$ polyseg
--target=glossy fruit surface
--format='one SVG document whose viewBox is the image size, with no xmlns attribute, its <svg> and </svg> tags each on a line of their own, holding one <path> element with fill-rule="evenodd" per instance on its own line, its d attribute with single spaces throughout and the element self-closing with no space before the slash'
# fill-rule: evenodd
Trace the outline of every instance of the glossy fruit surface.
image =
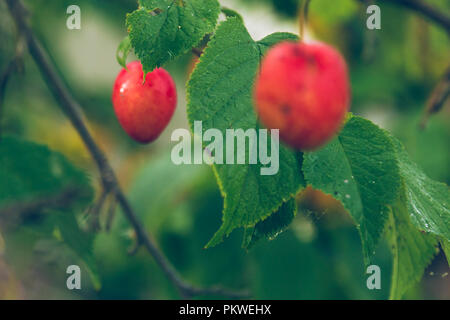
<svg viewBox="0 0 450 320">
<path fill-rule="evenodd" d="M 161 133 L 166 127 L 170 121 L 176 108 L 177 98 L 175 83 L 169 73 L 165 70 L 161 68 L 156 69 L 152 72 L 147 74 L 144 81 L 142 65 L 139 61 L 135 61 L 128 64 L 126 69 L 122 69 L 117 77 L 113 88 L 112 101 L 116 115 L 122 127 L 130 137 L 141 143 L 149 143 L 158 138 Z"/>
<path fill-rule="evenodd" d="M 280 129 L 280 139 L 293 148 L 301 150 L 314 150 L 328 142 L 339 130 L 349 109 L 350 103 L 350 87 L 347 68 L 345 61 L 336 49 L 330 46 L 320 43 L 307 43 L 283 42 L 270 49 L 262 62 L 260 72 L 256 80 L 254 98 L 257 112 L 262 123 L 269 129 Z"/>
</svg>

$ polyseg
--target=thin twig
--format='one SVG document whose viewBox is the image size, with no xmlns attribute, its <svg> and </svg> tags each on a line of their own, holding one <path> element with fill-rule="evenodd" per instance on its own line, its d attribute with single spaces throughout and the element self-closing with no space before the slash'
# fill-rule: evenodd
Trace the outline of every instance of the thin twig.
<svg viewBox="0 0 450 320">
<path fill-rule="evenodd" d="M 137 254 L 137 251 L 138 253 L 140 246 L 141 248 L 141 243 L 136 239 L 133 244 L 128 250 L 128 255 L 132 256 L 136 254 Z M 134 238 L 136 238 L 135 235 Z"/>
<path fill-rule="evenodd" d="M 25 47 L 23 36 L 19 33 L 14 56 L 7 66 L 3 73 L 0 76 L 0 139 L 2 134 L 2 133 L 3 107 L 7 85 L 13 73 L 18 71 L 23 73 L 23 63 L 22 58 L 23 60 L 24 45 Z"/>
<path fill-rule="evenodd" d="M 98 231 L 101 229 L 100 224 L 100 215 L 105 203 L 107 199 L 108 193 L 103 189 L 100 194 L 99 198 L 91 205 L 87 212 L 88 218 L 88 229 L 92 231 Z"/>
<path fill-rule="evenodd" d="M 111 229 L 114 221 L 116 210 L 116 199 L 114 195 L 111 196 L 110 201 L 106 216 L 106 220 L 105 227 L 106 232 L 109 232 Z"/>
<path fill-rule="evenodd" d="M 436 8 L 422 0 L 384 0 L 386 1 L 403 6 L 419 13 L 423 15 L 429 19 L 439 24 L 444 27 L 447 33 L 450 33 L 450 16 L 445 14 L 443 10 Z"/>
<path fill-rule="evenodd" d="M 422 130 L 426 127 L 428 120 L 430 116 L 437 113 L 444 108 L 444 106 L 450 97 L 450 67 L 448 67 L 444 75 L 434 89 L 430 97 L 427 102 L 425 110 L 421 121 L 419 126 Z"/>
<path fill-rule="evenodd" d="M 300 33 L 299 33 L 301 41 L 304 41 L 304 37 L 305 31 L 307 24 L 308 17 L 309 5 L 311 0 L 303 0 L 303 2 L 300 11 L 299 25 L 300 29 Z"/>
<path fill-rule="evenodd" d="M 55 67 L 51 61 L 47 53 L 35 36 L 24 16 L 25 8 L 21 0 L 5 0 L 14 19 L 18 28 L 24 34 L 30 52 L 42 74 L 43 77 L 62 110 L 70 120 L 72 124 L 77 131 L 97 165 L 104 188 L 114 194 L 124 214 L 133 228 L 139 241 L 153 257 L 168 278 L 178 289 L 181 295 L 186 298 L 201 295 L 207 295 L 212 294 L 230 297 L 242 298 L 249 296 L 244 292 L 233 292 L 218 288 L 199 288 L 185 282 L 157 246 L 154 240 L 149 236 L 140 222 L 122 190 L 111 166 L 107 160 L 104 154 L 95 142 L 87 128 L 82 116 L 79 105 L 74 99 L 56 71 Z"/>
<path fill-rule="evenodd" d="M 14 58 L 7 66 L 4 72 L 1 74 L 0 79 L 0 136 L 2 135 L 2 131 L 3 109 L 3 104 L 6 91 L 7 84 L 9 80 L 11 75 L 13 74 L 16 69 L 16 61 Z"/>
</svg>

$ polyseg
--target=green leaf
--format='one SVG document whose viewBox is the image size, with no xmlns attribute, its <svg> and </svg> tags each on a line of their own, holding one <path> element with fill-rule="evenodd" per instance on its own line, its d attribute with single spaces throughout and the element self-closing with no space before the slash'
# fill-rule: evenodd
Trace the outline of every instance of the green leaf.
<svg viewBox="0 0 450 320">
<path fill-rule="evenodd" d="M 74 203 L 80 208 L 85 208 L 92 198 L 93 191 L 85 174 L 76 168 L 62 155 L 56 152 L 51 151 L 47 147 L 12 137 L 3 137 L 0 141 L 0 207 L 13 203 L 24 201 L 31 201 L 36 198 L 52 196 L 56 195 L 69 188 L 75 188 L 82 191 L 81 195 Z"/>
<path fill-rule="evenodd" d="M 369 121 L 355 116 L 350 118 L 338 136 L 326 146 L 315 152 L 304 153 L 303 171 L 307 182 L 315 188 L 333 196 L 343 204 L 354 220 L 361 236 L 365 265 L 369 264 L 383 231 L 387 217 L 384 209 L 386 205 L 391 204 L 396 200 L 400 186 L 400 176 L 394 147 L 387 133 Z"/>
<path fill-rule="evenodd" d="M 254 244 L 258 241 L 263 238 L 267 238 L 268 240 L 272 240 L 276 238 L 279 234 L 285 231 L 291 223 L 295 217 L 297 212 L 297 208 L 295 199 L 292 199 L 282 204 L 282 205 L 278 210 L 265 220 L 259 222 L 253 227 L 246 228 L 244 236 L 243 247 L 248 249 L 254 246 Z"/>
<path fill-rule="evenodd" d="M 388 230 L 389 240 L 392 246 L 394 260 L 391 291 L 391 299 L 401 299 L 405 293 L 412 285 L 420 280 L 426 268 L 431 261 L 435 253 L 435 249 L 439 238 L 448 259 L 448 250 L 445 243 L 449 239 L 450 213 L 450 194 L 448 186 L 428 178 L 425 174 L 410 158 L 402 144 L 395 138 L 391 136 L 399 161 L 399 168 L 403 184 L 399 199 L 393 208 Z"/>
<path fill-rule="evenodd" d="M 234 17 L 243 22 L 243 18 L 242 17 L 239 13 L 232 9 L 226 7 L 222 7 L 221 10 L 222 13 L 228 18 Z"/>
<path fill-rule="evenodd" d="M 129 36 L 127 36 L 120 43 L 116 53 L 116 58 L 119 64 L 124 68 L 126 68 L 126 63 L 128 55 L 132 48 L 131 45 L 131 41 Z"/>
<path fill-rule="evenodd" d="M 407 200 L 403 193 L 392 208 L 387 228 L 387 235 L 393 256 L 393 266 L 390 299 L 401 299 L 407 290 L 421 279 L 426 268 L 430 263 L 434 256 L 436 251 L 437 242 L 436 238 L 429 234 L 422 233 L 411 223 L 410 216 L 406 206 Z"/>
<path fill-rule="evenodd" d="M 96 266 L 92 253 L 92 245 L 93 237 L 80 229 L 74 213 L 85 209 L 92 200 L 93 196 L 93 190 L 85 173 L 73 166 L 64 156 L 41 145 L 11 137 L 5 137 L 0 140 L 0 207 L 56 195 L 69 188 L 74 188 L 81 191 L 80 196 L 73 200 L 70 206 L 56 211 L 52 208 L 46 216 L 51 227 L 42 230 L 49 237 L 53 237 L 53 228 L 58 228 L 66 246 L 72 249 L 87 266 L 95 288 L 101 287 Z M 37 230 L 39 225 L 33 225 Z"/>
<path fill-rule="evenodd" d="M 450 267 L 450 241 L 443 239 L 441 239 L 440 243 L 445 255 L 446 255 L 447 261 Z"/>
<path fill-rule="evenodd" d="M 296 36 L 289 34 L 276 34 L 268 37 L 259 42 L 253 40 L 241 21 L 235 18 L 231 18 L 220 24 L 204 52 L 188 84 L 188 118 L 192 129 L 195 121 L 202 121 L 203 129 L 217 128 L 225 135 L 226 129 L 260 129 L 253 107 L 252 94 L 254 81 L 262 56 L 269 46 L 281 40 L 295 40 Z M 213 166 L 224 200 L 223 225 L 206 246 L 213 246 L 218 244 L 236 228 L 253 226 L 260 221 L 266 219 L 284 203 L 293 197 L 304 184 L 300 164 L 301 158 L 295 153 L 280 145 L 279 160 L 279 169 L 278 174 L 262 176 L 260 172 L 261 165 L 224 165 L 217 164 Z M 235 154 L 236 149 L 228 152 Z M 229 153 L 225 150 L 224 155 Z M 246 156 L 248 160 L 248 149 Z"/>
<path fill-rule="evenodd" d="M 398 155 L 400 171 L 405 187 L 405 198 L 406 204 L 412 223 L 420 230 L 431 233 L 448 241 L 450 240 L 450 189 L 446 184 L 435 181 L 429 178 L 410 158 L 402 144 L 396 138 L 391 137 L 395 146 Z"/>
<path fill-rule="evenodd" d="M 261 55 L 264 55 L 267 51 L 271 47 L 276 44 L 283 41 L 289 41 L 294 42 L 299 41 L 299 37 L 296 35 L 290 33 L 282 32 L 276 32 L 264 38 L 257 42 L 259 48 L 261 52 Z"/>
<path fill-rule="evenodd" d="M 187 52 L 197 45 L 207 33 L 211 33 L 215 28 L 220 11 L 220 6 L 217 0 L 141 0 L 139 9 L 127 15 L 127 25 L 131 42 L 136 54 L 142 62 L 143 68 L 145 73 L 152 71 L 154 68 L 159 67 L 168 61 Z"/>
</svg>

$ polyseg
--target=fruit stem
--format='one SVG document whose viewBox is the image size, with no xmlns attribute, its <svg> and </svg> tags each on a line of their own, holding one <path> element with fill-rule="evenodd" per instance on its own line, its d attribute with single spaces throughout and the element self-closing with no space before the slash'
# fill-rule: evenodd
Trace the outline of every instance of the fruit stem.
<svg viewBox="0 0 450 320">
<path fill-rule="evenodd" d="M 304 37 L 305 30 L 307 23 L 307 18 L 309 6 L 311 0 L 303 0 L 300 10 L 299 16 L 300 30 L 300 41 L 303 41 Z"/>
</svg>

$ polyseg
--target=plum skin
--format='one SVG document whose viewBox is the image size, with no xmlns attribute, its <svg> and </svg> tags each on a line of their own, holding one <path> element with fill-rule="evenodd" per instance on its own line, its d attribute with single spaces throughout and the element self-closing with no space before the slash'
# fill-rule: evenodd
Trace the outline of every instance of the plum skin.
<svg viewBox="0 0 450 320">
<path fill-rule="evenodd" d="M 147 74 L 144 81 L 143 69 L 140 61 L 135 61 L 128 64 L 126 70 L 125 68 L 120 71 L 115 81 L 112 96 L 112 100 L 115 113 L 122 127 L 129 136 L 138 142 L 143 143 L 149 143 L 156 140 L 169 123 L 173 115 L 176 108 L 177 100 L 176 86 L 170 74 L 162 68 L 158 68 Z"/>
<path fill-rule="evenodd" d="M 330 46 L 322 43 L 282 42 L 269 50 L 262 62 L 259 74 L 255 83 L 254 97 L 256 110 L 262 123 L 270 129 L 280 129 L 280 139 L 292 148 L 305 151 L 315 150 L 330 140 L 339 130 L 350 107 L 350 87 L 347 67 L 345 61 L 337 50 Z"/>
</svg>

